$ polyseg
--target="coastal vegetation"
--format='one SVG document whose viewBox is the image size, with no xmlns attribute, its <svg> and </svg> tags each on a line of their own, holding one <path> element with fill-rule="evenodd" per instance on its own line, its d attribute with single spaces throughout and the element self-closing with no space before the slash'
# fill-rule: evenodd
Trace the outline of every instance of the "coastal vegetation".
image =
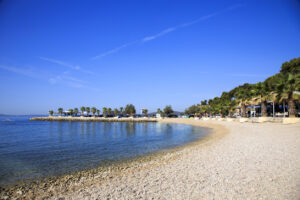
<svg viewBox="0 0 300 200">
<path fill-rule="evenodd" d="M 193 105 L 187 108 L 184 113 L 187 115 L 195 115 L 201 117 L 212 117 L 210 116 L 231 117 L 236 116 L 247 117 L 252 116 L 251 111 L 255 112 L 254 116 L 259 116 L 266 117 L 275 115 L 275 109 L 280 107 L 283 112 L 283 116 L 287 115 L 292 118 L 298 116 L 297 107 L 299 107 L 300 93 L 300 57 L 291 60 L 282 64 L 280 72 L 266 79 L 262 82 L 251 84 L 247 83 L 238 86 L 227 92 L 223 92 L 220 96 L 210 99 L 201 101 L 200 104 Z M 115 108 L 114 109 L 105 107 L 102 108 L 102 116 L 100 110 L 95 107 L 85 107 L 83 106 L 80 108 L 81 116 L 90 116 L 90 111 L 94 117 L 98 116 L 109 117 L 121 115 L 132 116 L 136 114 L 136 110 L 134 104 L 127 104 L 125 107 Z M 167 117 L 174 113 L 171 105 L 167 105 L 162 111 L 159 107 L 155 114 L 160 114 L 161 117 Z M 58 108 L 57 114 L 61 115 L 65 114 L 73 116 L 78 116 L 79 111 L 78 108 L 70 109 L 64 112 L 62 108 Z M 148 116 L 148 109 L 143 109 L 142 112 L 144 116 Z M 55 113 L 51 109 L 48 114 L 51 116 Z"/>
<path fill-rule="evenodd" d="M 133 104 L 129 104 L 127 105 L 126 105 L 125 109 L 122 107 L 121 106 L 119 110 L 116 108 L 112 109 L 112 108 L 103 107 L 102 110 L 102 116 L 105 117 L 110 116 L 114 116 L 126 114 L 131 116 L 137 113 L 134 105 Z M 83 116 L 90 116 L 90 113 L 92 113 L 92 116 L 96 117 L 97 116 L 101 116 L 101 111 L 95 107 L 86 107 L 82 106 L 81 108 L 80 106 L 80 115 Z M 58 108 L 57 112 L 60 116 L 64 114 L 70 116 L 78 116 L 79 112 L 79 108 L 69 109 L 66 111 L 64 111 L 62 107 Z M 52 116 L 53 116 L 54 112 L 53 110 L 49 110 L 49 115 Z M 148 111 L 146 108 L 145 110 L 145 115 L 149 114 L 148 113 Z"/>
<path fill-rule="evenodd" d="M 58 108 L 58 112 L 60 116 L 61 115 L 63 114 L 63 108 L 59 107 L 61 108 Z"/>
<path fill-rule="evenodd" d="M 120 109 L 114 108 L 115 109 L 104 107 L 102 109 L 102 115 L 100 110 L 95 107 L 83 107 L 85 106 L 80 107 L 80 116 L 91 116 L 90 113 L 91 112 L 93 117 L 104 117 L 125 116 L 133 116 L 136 114 L 136 110 L 134 105 L 132 104 L 127 104 L 124 110 L 124 107 L 120 107 Z M 69 109 L 65 111 L 60 107 L 58 110 L 57 114 L 61 116 L 63 115 L 70 116 L 78 116 L 79 114 L 79 108 Z M 170 115 L 170 114 L 174 113 L 173 109 L 172 109 L 171 105 L 167 105 L 163 110 L 163 112 L 159 107 L 156 112 L 162 116 L 162 117 Z M 142 115 L 146 117 L 148 117 L 149 116 L 148 111 L 149 113 L 148 109 L 143 109 L 142 111 Z M 49 115 L 52 116 L 56 113 L 52 110 L 49 110 Z M 152 116 L 155 116 L 156 113 L 151 113 Z"/>
<path fill-rule="evenodd" d="M 164 109 L 164 114 L 168 115 L 173 113 L 174 112 L 171 106 L 172 105 L 167 105 Z"/>
<path fill-rule="evenodd" d="M 125 111 L 124 109 L 125 114 L 132 115 L 136 113 L 136 110 L 134 105 L 130 104 L 128 104 L 127 106 L 126 104 Z"/>
<path fill-rule="evenodd" d="M 250 109 L 256 109 L 260 110 L 260 115 L 264 117 L 268 116 L 267 106 L 270 102 L 273 106 L 273 116 L 275 104 L 277 105 L 281 104 L 285 114 L 286 104 L 288 108 L 288 114 L 290 118 L 296 117 L 297 113 L 296 104 L 299 103 L 300 95 L 300 57 L 291 60 L 282 64 L 280 72 L 268 78 L 264 81 L 253 84 L 246 83 L 238 86 L 227 92 L 223 92 L 220 97 L 216 97 L 212 99 L 202 101 L 201 104 L 193 105 L 186 109 L 184 113 L 205 116 L 219 115 L 223 117 L 227 116 L 232 117 L 233 112 L 239 113 L 241 117 L 248 117 Z"/>
<path fill-rule="evenodd" d="M 85 111 L 85 107 L 83 105 L 80 110 L 81 110 L 81 115 L 83 116 Z"/>
</svg>

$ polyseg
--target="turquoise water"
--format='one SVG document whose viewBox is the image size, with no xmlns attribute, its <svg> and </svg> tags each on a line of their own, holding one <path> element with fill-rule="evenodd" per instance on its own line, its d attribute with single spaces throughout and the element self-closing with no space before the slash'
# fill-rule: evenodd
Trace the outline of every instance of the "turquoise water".
<svg viewBox="0 0 300 200">
<path fill-rule="evenodd" d="M 29 121 L 29 116 L 22 117 L 0 117 L 0 183 L 11 183 L 25 179 L 32 179 L 52 175 L 58 175 L 70 172 L 96 167 L 108 161 L 113 161 L 131 158 L 149 153 L 182 145 L 186 143 L 202 137 L 209 132 L 203 128 L 180 124 L 149 123 L 89 122 L 59 122 L 37 121 Z"/>
</svg>

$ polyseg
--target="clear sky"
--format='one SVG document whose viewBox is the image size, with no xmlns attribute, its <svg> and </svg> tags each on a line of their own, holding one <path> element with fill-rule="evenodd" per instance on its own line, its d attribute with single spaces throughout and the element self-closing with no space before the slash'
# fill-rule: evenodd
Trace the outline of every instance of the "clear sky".
<svg viewBox="0 0 300 200">
<path fill-rule="evenodd" d="M 169 104 L 176 110 L 182 111 L 187 107 L 204 99 L 212 98 L 240 84 L 262 81 L 267 77 L 278 72 L 282 63 L 300 55 L 300 2 L 295 0 L 229 0 L 225 1 L 175 0 L 119 0 L 78 1 L 70 0 L 23 0 L 17 1 L 1 0 L 0 8 L 0 113 L 13 114 L 46 114 L 50 108 L 55 110 L 59 107 L 70 108 L 83 106 L 110 107 L 114 108 L 133 103 L 137 109 L 148 108 L 150 112 Z"/>
</svg>

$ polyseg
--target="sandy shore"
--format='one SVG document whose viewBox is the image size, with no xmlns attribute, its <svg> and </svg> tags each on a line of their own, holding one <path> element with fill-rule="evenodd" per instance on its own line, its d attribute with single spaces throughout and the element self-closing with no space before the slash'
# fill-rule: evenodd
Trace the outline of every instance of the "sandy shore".
<svg viewBox="0 0 300 200">
<path fill-rule="evenodd" d="M 70 199 L 296 199 L 300 199 L 300 124 L 287 125 L 270 123 L 246 123 L 219 121 L 207 121 L 184 119 L 165 119 L 160 122 L 177 123 L 184 123 L 213 128 L 215 132 L 203 140 L 193 143 L 184 147 L 142 160 L 142 162 L 133 162 L 114 168 L 108 168 L 104 170 L 99 170 L 74 176 L 69 175 L 61 178 L 60 181 L 47 182 L 46 186 L 34 187 L 30 190 L 23 191 L 24 188 L 15 189 L 10 195 L 4 194 L 0 198 L 17 197 L 30 199 L 35 198 L 40 199 L 44 198 L 55 199 L 61 198 Z"/>
</svg>

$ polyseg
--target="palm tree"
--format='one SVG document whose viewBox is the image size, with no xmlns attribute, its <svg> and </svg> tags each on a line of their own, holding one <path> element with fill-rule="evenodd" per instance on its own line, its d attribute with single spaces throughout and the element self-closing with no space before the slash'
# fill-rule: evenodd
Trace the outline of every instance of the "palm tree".
<svg viewBox="0 0 300 200">
<path fill-rule="evenodd" d="M 157 114 L 160 114 L 160 117 L 162 117 L 162 112 L 160 108 L 157 109 Z"/>
<path fill-rule="evenodd" d="M 267 117 L 267 100 L 269 100 L 270 96 L 270 91 L 267 84 L 264 82 L 260 82 L 254 85 L 254 90 L 253 88 L 252 93 L 260 99 L 261 107 L 261 113 L 262 117 Z M 254 99 L 256 99 L 255 97 Z"/>
<path fill-rule="evenodd" d="M 121 107 L 120 108 L 120 114 L 123 114 L 123 109 L 125 108 Z"/>
<path fill-rule="evenodd" d="M 86 110 L 88 117 L 90 112 L 90 107 L 86 107 Z"/>
<path fill-rule="evenodd" d="M 230 117 L 234 108 L 236 103 L 239 103 L 241 107 L 241 113 L 242 117 L 246 117 L 246 105 L 250 100 L 257 105 L 258 101 L 256 101 L 260 99 L 262 116 L 267 116 L 267 101 L 272 100 L 273 102 L 273 117 L 275 112 L 274 105 L 275 101 L 280 102 L 288 102 L 288 107 L 289 117 L 295 117 L 297 112 L 296 107 L 296 102 L 299 102 L 300 96 L 300 57 L 291 60 L 288 62 L 283 63 L 281 69 L 279 73 L 266 79 L 264 82 L 260 82 L 256 84 L 246 84 L 236 87 L 227 93 L 228 92 L 224 92 L 220 97 L 216 97 L 208 100 L 208 108 L 210 115 L 213 114 L 220 113 L 221 115 L 228 114 L 228 112 Z M 189 113 L 196 109 L 194 105 L 185 110 Z M 200 111 L 203 112 L 202 106 L 205 106 L 206 102 L 201 100 Z"/>
<path fill-rule="evenodd" d="M 161 109 L 159 107 L 157 110 L 157 113 L 161 114 L 159 113 L 161 113 Z"/>
<path fill-rule="evenodd" d="M 227 103 L 227 108 L 226 106 L 228 113 L 229 117 L 232 118 L 233 117 L 233 113 L 236 108 L 236 102 L 234 99 L 228 102 Z"/>
<path fill-rule="evenodd" d="M 172 114 L 174 112 L 171 106 L 172 105 L 167 105 L 164 109 L 164 113 L 167 115 Z"/>
<path fill-rule="evenodd" d="M 118 110 L 116 107 L 114 110 L 114 115 L 117 116 L 119 111 Z"/>
<path fill-rule="evenodd" d="M 148 117 L 148 109 L 144 109 L 145 116 Z"/>
<path fill-rule="evenodd" d="M 99 118 L 100 114 L 100 110 L 98 109 L 96 111 Z"/>
<path fill-rule="evenodd" d="M 74 108 L 74 113 L 77 117 L 78 112 L 79 112 L 78 108 Z"/>
<path fill-rule="evenodd" d="M 94 106 L 93 108 L 92 106 L 91 111 L 92 112 L 94 117 L 95 117 L 95 114 L 97 110 Z"/>
<path fill-rule="evenodd" d="M 275 90 L 277 94 L 279 101 L 284 101 L 286 100 L 288 104 L 288 109 L 289 117 L 293 117 L 292 118 L 296 116 L 296 110 L 295 101 L 299 99 L 299 95 L 295 94 L 295 91 L 299 91 L 300 89 L 300 57 L 291 60 L 288 62 L 283 63 L 281 67 L 280 73 L 277 74 L 269 78 L 271 83 L 275 86 Z"/>
<path fill-rule="evenodd" d="M 236 96 L 239 101 L 241 105 L 241 115 L 242 117 L 246 117 L 246 104 L 250 98 L 251 96 L 250 92 L 251 90 L 250 85 L 246 83 L 246 84 L 243 85 L 238 87 L 236 92 Z"/>
<path fill-rule="evenodd" d="M 293 93 L 296 91 L 300 89 L 300 74 L 295 75 L 290 73 L 286 73 L 288 74 L 279 74 L 276 85 L 276 90 L 278 97 L 279 101 L 282 101 L 286 99 L 288 104 L 288 109 L 289 117 L 293 118 L 296 117 L 296 110 L 295 101 L 299 99 L 299 95 Z"/>
<path fill-rule="evenodd" d="M 53 116 L 54 112 L 53 110 L 49 110 L 49 115 L 52 116 Z"/>
<path fill-rule="evenodd" d="M 68 110 L 71 116 L 72 116 L 74 112 L 73 109 L 70 109 Z"/>
<path fill-rule="evenodd" d="M 104 106 L 102 110 L 104 111 L 102 111 L 103 115 L 103 117 L 106 117 L 107 113 L 107 108 L 105 107 Z"/>
<path fill-rule="evenodd" d="M 125 113 L 131 115 L 131 116 L 136 113 L 135 106 L 132 104 L 127 104 L 124 111 Z"/>
<path fill-rule="evenodd" d="M 111 115 L 112 111 L 111 107 L 110 109 L 109 107 L 107 110 L 108 115 Z"/>
<path fill-rule="evenodd" d="M 83 105 L 80 109 L 81 111 L 81 116 L 84 116 L 84 113 L 86 109 Z"/>
<path fill-rule="evenodd" d="M 235 108 L 235 100 L 233 98 L 233 94 L 230 92 L 223 92 L 221 96 L 219 104 L 220 104 L 221 108 L 221 114 L 222 112 L 221 116 L 224 117 L 225 115 L 231 117 L 232 117 L 233 112 Z"/>
<path fill-rule="evenodd" d="M 61 116 L 62 116 L 63 110 L 63 108 L 58 108 L 58 112 L 60 115 Z"/>
<path fill-rule="evenodd" d="M 205 118 L 207 115 L 207 111 L 208 113 L 209 107 L 206 105 L 202 106 L 201 105 L 201 110 L 200 110 L 203 116 L 204 114 Z"/>
</svg>

